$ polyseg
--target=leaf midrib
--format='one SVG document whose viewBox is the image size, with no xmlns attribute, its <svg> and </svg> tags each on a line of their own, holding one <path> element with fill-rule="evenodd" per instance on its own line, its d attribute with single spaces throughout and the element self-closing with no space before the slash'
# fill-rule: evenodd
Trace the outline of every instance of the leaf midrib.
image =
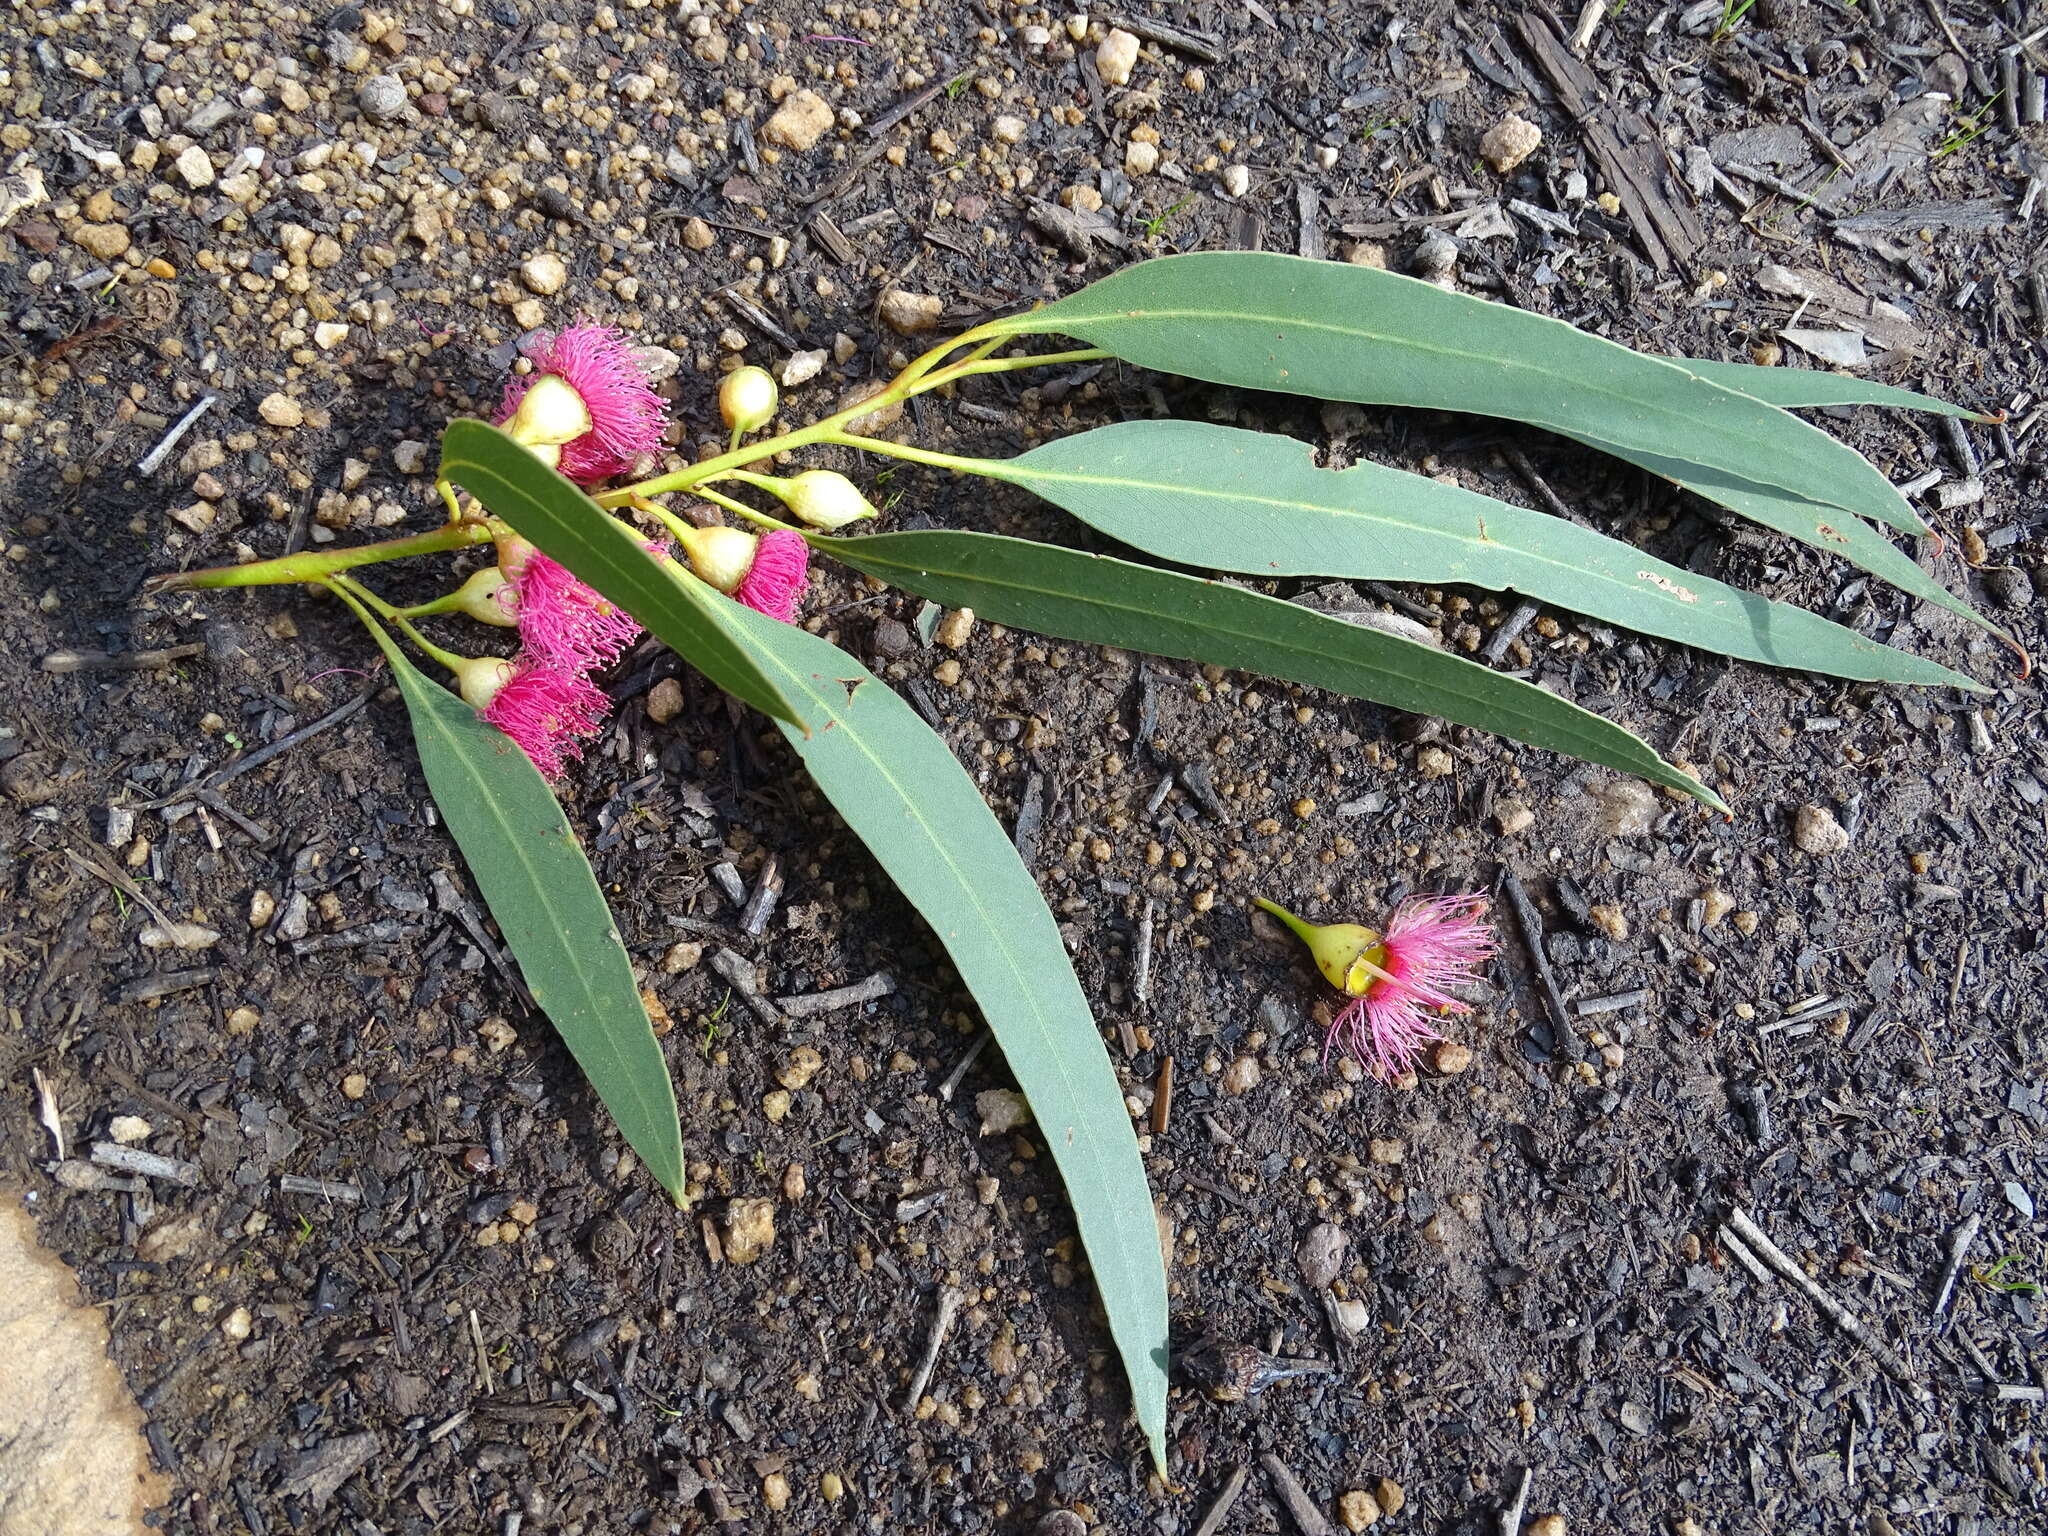
<svg viewBox="0 0 2048 1536">
<path fill-rule="evenodd" d="M 1113 323 L 1122 320 L 1241 320 L 1264 325 L 1318 331 L 1337 336 L 1415 350 L 1420 354 L 1503 368 L 1554 382 L 1570 376 L 1513 358 L 1387 335 L 1373 330 L 1326 321 L 1235 309 L 1159 308 L 1146 307 L 1078 312 L 1051 307 L 1019 317 L 1019 321 L 1051 319 L 1055 325 L 1019 325 L 1016 329 L 1025 334 L 1060 329 L 1060 322 Z M 1684 426 L 1697 424 L 1672 407 L 1633 398 L 1618 388 L 1573 377 L 1573 387 L 1625 406 L 1652 410 L 1661 418 Z M 1693 373 L 1671 361 L 1622 349 L 1625 354 L 1660 366 L 1720 394 L 1777 410 L 1754 398 Z M 1831 444 L 1835 441 L 1795 416 L 1785 416 L 1801 433 L 1812 433 Z M 1539 415 L 1526 415 L 1527 421 L 1562 431 L 1555 421 Z M 1802 497 L 1806 492 L 1771 481 L 1761 483 Z M 1735 425 L 1718 422 L 1710 424 L 1723 436 L 1737 431 Z M 1856 510 L 1840 503 L 1828 502 L 1846 512 Z M 1577 331 L 1598 344 L 1602 339 Z"/>
<path fill-rule="evenodd" d="M 552 922 L 554 937 L 564 937 L 569 926 L 553 895 L 550 881 L 543 880 L 518 830 L 502 810 L 483 779 L 474 772 L 445 721 L 431 707 L 420 712 L 448 748 L 448 754 L 479 792 L 472 800 L 473 807 L 480 803 L 502 834 L 501 845 L 512 849 L 532 888 L 540 894 L 540 906 Z M 570 956 L 577 984 L 586 1000 L 584 1013 L 587 1018 L 594 1012 L 587 1004 L 595 1002 L 594 972 L 586 964 L 582 945 L 563 942 L 556 947 Z M 644 1098 L 639 1074 L 628 1071 L 624 1075 L 639 1102 L 644 1117 L 660 1121 L 661 1102 Z M 408 686 L 433 687 L 415 674 Z M 553 1015 L 544 1002 L 543 1009 Z"/>
<path fill-rule="evenodd" d="M 945 839 L 883 757 L 872 748 L 854 722 L 850 708 L 844 715 L 836 712 L 828 695 L 814 684 L 809 675 L 795 669 L 770 650 L 766 659 L 798 690 L 814 699 L 827 716 L 847 727 L 843 739 L 848 740 L 904 803 L 929 844 L 937 849 L 956 886 L 965 891 L 984 932 L 991 936 L 1011 977 L 1015 995 L 1024 1000 L 1044 1058 L 1051 1060 L 1076 1119 L 1066 1130 L 1068 1137 L 1078 1135 L 1091 1144 L 1099 1140 L 1078 1112 L 1083 1098 L 1053 1035 L 1049 1017 L 1039 1000 L 1020 957 L 1012 950 L 1006 925 L 991 911 Z M 1127 1276 L 1144 1279 L 1144 1266 L 1131 1261 L 1132 1249 L 1112 1222 L 1111 1238 Z M 1108 1183 L 1096 1175 L 1094 1160 L 1076 1157 L 1073 1164 L 1086 1168 L 1098 1202 L 1107 1210 L 1113 1204 Z M 1063 1180 L 1072 1185 L 1065 1158 L 1059 1159 Z M 861 686 L 886 687 L 870 673 Z M 1083 1012 L 1089 1017 L 1093 1033 L 1093 1015 L 1082 998 Z M 1027 868 L 1024 872 L 1035 889 L 1036 882 Z"/>
<path fill-rule="evenodd" d="M 938 570 L 936 574 L 962 580 L 971 580 L 1036 597 L 1091 604 L 1111 612 L 1149 618 L 1174 617 L 1155 608 L 1139 608 L 1100 597 L 1029 584 L 1014 578 L 996 578 L 976 570 Z M 1597 740 L 1601 733 L 1587 730 L 1580 722 L 1594 721 L 1636 741 L 1626 730 L 1557 695 L 1545 694 L 1545 698 L 1569 712 L 1565 718 L 1574 739 Z M 1266 633 L 1243 630 L 1213 623 L 1211 629 L 1234 640 L 1260 642 L 1292 655 L 1324 658 L 1328 654 L 1302 642 L 1283 642 Z M 1479 671 L 1486 677 L 1502 683 L 1515 683 L 1516 679 L 1504 678 L 1453 655 L 1434 651 L 1398 637 L 1380 635 L 1390 643 L 1410 645 L 1430 659 L 1455 664 L 1449 669 L 1452 677 L 1468 681 L 1467 666 Z M 903 560 L 865 555 L 848 558 L 901 570 L 934 573 L 934 567 Z M 1493 707 L 1494 700 L 1447 683 L 1442 689 L 1476 709 Z M 1082 557 L 1152 574 L 1151 569 L 1105 556 L 1087 555 Z M 1370 671 L 1398 676 L 1402 675 L 1390 664 L 1365 661 L 1354 663 Z M 1500 710 L 1501 714 L 1526 721 L 1539 718 L 1512 704 Z M 1256 593 L 1237 592 L 1242 596 L 1292 609 L 1296 606 Z M 1641 748 L 1670 773 L 1647 745 Z M 834 541 L 838 543 L 857 544 L 869 542 L 864 539 Z M 1218 587 L 1221 591 L 1234 591 L 1238 589 Z"/>
</svg>

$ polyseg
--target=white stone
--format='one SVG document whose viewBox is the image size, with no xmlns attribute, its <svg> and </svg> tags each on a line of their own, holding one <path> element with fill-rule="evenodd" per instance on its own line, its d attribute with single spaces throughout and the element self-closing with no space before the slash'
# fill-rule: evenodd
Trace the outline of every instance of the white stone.
<svg viewBox="0 0 2048 1536">
<path fill-rule="evenodd" d="M 1243 197 L 1250 187 L 1250 172 L 1248 167 L 1242 164 L 1233 164 L 1225 167 L 1221 175 L 1221 182 L 1224 192 L 1233 199 Z"/>
<path fill-rule="evenodd" d="M 1119 86 L 1128 84 L 1140 52 L 1140 41 L 1134 34 L 1119 28 L 1111 30 L 1098 47 L 1096 54 L 1097 70 L 1104 83 Z"/>
<path fill-rule="evenodd" d="M 174 169 L 189 188 L 198 189 L 210 186 L 215 180 L 214 169 L 205 149 L 193 144 L 180 153 L 174 162 Z"/>
<path fill-rule="evenodd" d="M 520 264 L 520 279 L 531 292 L 544 296 L 551 296 L 560 292 L 567 282 L 568 272 L 566 264 L 560 256 L 551 252 L 545 252 L 529 258 Z"/>
</svg>

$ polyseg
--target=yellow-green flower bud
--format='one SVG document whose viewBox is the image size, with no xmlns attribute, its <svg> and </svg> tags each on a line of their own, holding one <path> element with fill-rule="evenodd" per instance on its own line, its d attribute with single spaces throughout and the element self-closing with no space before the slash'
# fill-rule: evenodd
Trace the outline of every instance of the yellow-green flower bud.
<svg viewBox="0 0 2048 1536">
<path fill-rule="evenodd" d="M 550 447 L 557 449 L 589 432 L 593 421 L 581 395 L 558 374 L 542 374 L 529 386 L 512 416 L 503 425 L 503 430 L 525 446 L 535 449 Z"/>
<path fill-rule="evenodd" d="M 728 428 L 745 433 L 757 431 L 771 421 L 779 405 L 779 392 L 772 376 L 759 367 L 745 366 L 727 375 L 721 383 L 718 393 L 718 404 L 722 420 Z"/>
<path fill-rule="evenodd" d="M 457 658 L 453 664 L 460 695 L 473 709 L 482 710 L 490 706 L 513 673 L 513 664 L 507 659 L 496 657 Z"/>
<path fill-rule="evenodd" d="M 1386 951 L 1381 932 L 1358 924 L 1313 925 L 1305 922 L 1274 903 L 1258 897 L 1254 904 L 1279 919 L 1307 945 L 1319 970 L 1333 986 L 1350 996 L 1364 996 L 1385 974 Z"/>
<path fill-rule="evenodd" d="M 812 527 L 827 531 L 835 530 L 859 519 L 877 515 L 875 509 L 852 482 L 840 474 L 823 470 L 810 470 L 792 477 L 771 488 L 796 518 Z"/>
<path fill-rule="evenodd" d="M 501 567 L 493 565 L 472 574 L 446 601 L 450 607 L 484 623 L 502 627 L 513 627 L 517 624 L 518 591 Z"/>
<path fill-rule="evenodd" d="M 756 537 L 742 530 L 719 526 L 678 533 L 691 567 L 699 577 L 722 592 L 730 593 L 738 587 L 752 569 L 757 546 Z"/>
</svg>

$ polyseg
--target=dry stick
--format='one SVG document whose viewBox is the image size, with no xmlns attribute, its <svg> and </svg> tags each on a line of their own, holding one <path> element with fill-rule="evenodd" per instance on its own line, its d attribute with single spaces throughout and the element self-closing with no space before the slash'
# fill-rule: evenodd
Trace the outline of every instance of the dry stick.
<svg viewBox="0 0 2048 1536">
<path fill-rule="evenodd" d="M 1574 53 L 1583 57 L 1606 15 L 1610 0 L 1585 0 L 1570 39 L 1570 45 Z"/>
<path fill-rule="evenodd" d="M 943 1344 L 964 1301 L 960 1292 L 951 1287 L 941 1287 L 938 1298 L 937 1313 L 904 1402 L 905 1410 L 914 1413 L 928 1386 Z"/>
<path fill-rule="evenodd" d="M 1193 1536 L 1215 1536 L 1241 1494 L 1249 1476 L 1249 1464 L 1240 1463 L 1235 1468 L 1193 1534 Z"/>
<path fill-rule="evenodd" d="M 1566 1060 L 1576 1062 L 1582 1058 L 1583 1050 L 1544 951 L 1542 922 L 1519 878 L 1512 869 L 1502 866 L 1502 888 L 1514 913 L 1532 963 L 1553 1029 L 1558 1051 Z"/>
<path fill-rule="evenodd" d="M 889 972 L 877 972 L 859 982 L 818 993 L 782 997 L 774 1000 L 785 1014 L 793 1018 L 806 1018 L 879 1000 L 896 992 L 896 984 Z"/>
<path fill-rule="evenodd" d="M 1156 910 L 1156 900 L 1148 897 L 1138 925 L 1134 959 L 1134 998 L 1141 1007 L 1149 1004 L 1150 980 Z"/>
<path fill-rule="evenodd" d="M 1731 1209 L 1727 1224 L 1754 1252 L 1758 1258 L 1801 1291 L 1843 1331 L 1868 1350 L 1884 1370 L 1898 1381 L 1917 1402 L 1931 1401 L 1931 1395 L 1904 1360 L 1862 1322 L 1859 1317 L 1821 1288 L 1793 1259 L 1771 1241 L 1740 1207 Z"/>
<path fill-rule="evenodd" d="M 135 466 L 137 472 L 145 476 L 153 474 L 192 427 L 217 401 L 218 397 L 208 392 L 179 419 L 159 441 Z"/>
<path fill-rule="evenodd" d="M 961 1081 L 990 1042 L 992 1038 L 992 1032 L 984 1027 L 963 1056 L 939 1086 L 938 1092 L 942 1101 L 950 1103 Z"/>
<path fill-rule="evenodd" d="M 1952 1237 L 1947 1261 L 1941 1277 L 1932 1316 L 1938 1320 L 1943 1316 L 1950 1303 L 1953 1291 L 1969 1249 L 1973 1243 L 1981 1224 L 1981 1215 L 1973 1212 Z"/>
<path fill-rule="evenodd" d="M 1533 1469 L 1525 1467 L 1522 1472 L 1513 1501 L 1500 1517 L 1500 1536 L 1518 1536 L 1522 1525 L 1533 1476 Z"/>
<path fill-rule="evenodd" d="M 1259 1459 L 1288 1513 L 1303 1536 L 1335 1536 L 1334 1529 L 1291 1471 L 1274 1453 L 1262 1453 Z"/>
</svg>

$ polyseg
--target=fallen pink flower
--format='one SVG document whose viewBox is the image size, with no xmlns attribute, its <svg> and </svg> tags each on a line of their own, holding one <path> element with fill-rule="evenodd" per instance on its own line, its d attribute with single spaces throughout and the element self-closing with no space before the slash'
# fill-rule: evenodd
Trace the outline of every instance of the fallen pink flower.
<svg viewBox="0 0 2048 1536">
<path fill-rule="evenodd" d="M 1351 1054 L 1384 1082 L 1409 1071 L 1423 1047 L 1444 1037 L 1431 1023 L 1432 1016 L 1469 1013 L 1471 1008 L 1450 990 L 1473 983 L 1493 950 L 1493 933 L 1485 919 L 1486 897 L 1474 893 L 1452 897 L 1411 899 L 1398 906 L 1377 949 L 1364 955 L 1373 972 L 1366 990 L 1340 1009 L 1325 1040 L 1325 1058 L 1333 1048 Z"/>
<path fill-rule="evenodd" d="M 544 664 L 583 675 L 610 666 L 637 639 L 642 629 L 628 614 L 549 557 L 534 550 L 521 563 L 513 582 L 517 591 L 517 625 L 523 647 Z"/>
</svg>

